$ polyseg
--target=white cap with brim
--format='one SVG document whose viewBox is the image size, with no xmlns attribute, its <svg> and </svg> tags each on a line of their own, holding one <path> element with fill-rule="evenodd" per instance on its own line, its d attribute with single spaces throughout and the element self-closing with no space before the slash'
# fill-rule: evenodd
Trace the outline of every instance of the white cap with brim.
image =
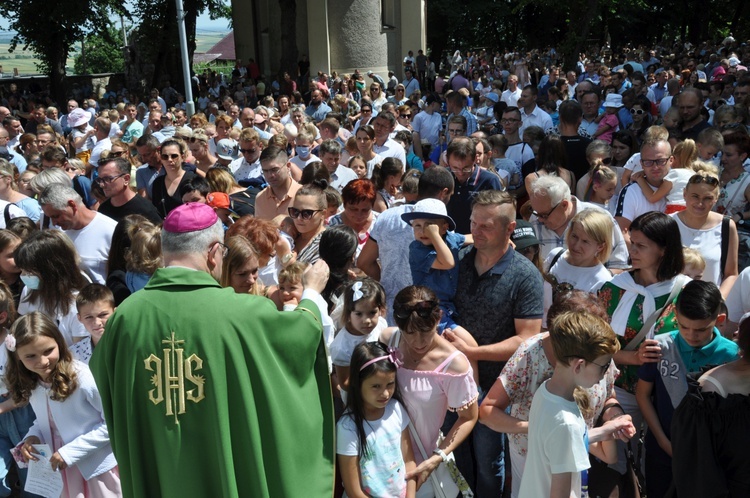
<svg viewBox="0 0 750 498">
<path fill-rule="evenodd" d="M 233 160 L 238 159 L 239 155 L 236 142 L 234 140 L 227 138 L 219 140 L 217 144 L 216 149 L 216 153 L 219 158 L 226 160 Z"/>
<path fill-rule="evenodd" d="M 403 221 L 410 224 L 410 222 L 416 219 L 442 219 L 448 222 L 450 230 L 455 230 L 456 226 L 454 221 L 447 213 L 446 205 L 441 201 L 437 199 L 424 199 L 414 204 L 414 211 L 407 213 L 403 213 L 401 216 Z"/>
</svg>

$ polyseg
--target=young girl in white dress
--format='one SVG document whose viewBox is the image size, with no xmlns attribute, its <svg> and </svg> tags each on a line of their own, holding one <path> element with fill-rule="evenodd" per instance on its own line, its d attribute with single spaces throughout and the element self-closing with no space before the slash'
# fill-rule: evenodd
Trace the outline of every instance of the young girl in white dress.
<svg viewBox="0 0 750 498">
<path fill-rule="evenodd" d="M 10 356 L 6 370 L 6 381 L 16 403 L 29 402 L 37 417 L 23 441 L 19 451 L 24 460 L 39 460 L 33 445 L 48 444 L 53 452 L 49 460 L 52 470 L 61 472 L 64 486 L 61 498 L 108 498 L 121 497 L 122 493 L 116 461 L 111 447 L 98 389 L 87 365 L 73 359 L 64 339 L 54 322 L 41 312 L 33 312 L 16 320 L 5 341 Z"/>
</svg>

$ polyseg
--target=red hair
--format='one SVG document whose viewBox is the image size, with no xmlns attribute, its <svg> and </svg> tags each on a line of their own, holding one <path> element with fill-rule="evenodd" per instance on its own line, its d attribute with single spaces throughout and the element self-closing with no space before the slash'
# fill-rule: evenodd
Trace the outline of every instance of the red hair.
<svg viewBox="0 0 750 498">
<path fill-rule="evenodd" d="M 343 204 L 356 204 L 365 201 L 367 201 L 374 206 L 377 192 L 373 183 L 367 179 L 358 179 L 350 182 L 343 188 L 342 192 Z"/>
<path fill-rule="evenodd" d="M 270 221 L 256 218 L 252 216 L 242 216 L 231 225 L 226 233 L 226 238 L 238 235 L 243 236 L 249 240 L 260 255 L 269 255 L 274 253 L 276 244 L 279 239 L 278 230 Z"/>
</svg>

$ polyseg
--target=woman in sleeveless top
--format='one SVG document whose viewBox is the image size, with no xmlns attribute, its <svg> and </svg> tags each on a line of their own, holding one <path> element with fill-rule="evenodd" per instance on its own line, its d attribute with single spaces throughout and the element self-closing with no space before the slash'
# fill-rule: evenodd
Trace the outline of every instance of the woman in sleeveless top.
<svg viewBox="0 0 750 498">
<path fill-rule="evenodd" d="M 438 298 L 429 288 L 418 286 L 409 286 L 399 291 L 394 301 L 394 319 L 398 327 L 384 330 L 379 340 L 398 351 L 403 363 L 396 373 L 404 402 L 422 446 L 427 453 L 437 448 L 447 455 L 456 449 L 470 434 L 478 418 L 478 392 L 469 360 L 446 340 L 437 334 L 437 328 L 441 315 Z M 418 449 L 419 445 L 413 440 L 418 467 L 413 474 L 417 476 L 419 489 L 417 496 L 421 498 L 434 496 L 428 477 L 443 460 L 439 453 L 429 453 L 426 460 Z M 442 441 L 440 430 L 447 409 L 457 412 L 458 419 Z"/>
<path fill-rule="evenodd" d="M 684 192 L 686 209 L 671 215 L 677 222 L 680 232 L 683 246 L 699 250 L 706 264 L 702 280 L 714 282 L 722 290 L 722 295 L 726 298 L 738 275 L 737 260 L 738 242 L 737 229 L 734 221 L 729 221 L 727 229 L 728 244 L 724 250 L 722 232 L 724 228 L 723 215 L 711 211 L 719 194 L 719 182 L 716 177 L 705 174 L 694 174 L 689 180 Z M 726 249 L 726 254 L 721 253 Z M 723 269 L 721 264 L 724 260 Z"/>
</svg>

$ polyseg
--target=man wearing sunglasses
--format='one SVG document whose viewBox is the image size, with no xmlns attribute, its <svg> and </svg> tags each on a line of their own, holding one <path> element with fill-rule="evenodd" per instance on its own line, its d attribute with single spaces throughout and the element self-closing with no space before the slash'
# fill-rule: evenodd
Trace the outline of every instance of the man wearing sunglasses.
<svg viewBox="0 0 750 498">
<path fill-rule="evenodd" d="M 614 272 L 628 268 L 628 252 L 623 235 L 620 231 L 615 229 L 615 221 L 609 212 L 594 204 L 582 201 L 571 194 L 569 187 L 562 178 L 550 175 L 540 177 L 533 182 L 529 194 L 530 202 L 533 210 L 530 220 L 534 227 L 537 237 L 542 243 L 540 250 L 544 261 L 552 250 L 559 247 L 566 248 L 565 235 L 571 221 L 577 214 L 585 209 L 595 209 L 607 214 L 612 221 L 612 251 L 607 267 Z"/>
<path fill-rule="evenodd" d="M 99 185 L 107 198 L 100 206 L 98 211 L 118 222 L 128 215 L 137 214 L 144 216 L 156 224 L 161 223 L 162 219 L 152 202 L 143 197 L 138 195 L 130 188 L 131 170 L 131 165 L 124 157 L 102 159 L 98 169 L 98 175 L 94 181 Z"/>
</svg>

